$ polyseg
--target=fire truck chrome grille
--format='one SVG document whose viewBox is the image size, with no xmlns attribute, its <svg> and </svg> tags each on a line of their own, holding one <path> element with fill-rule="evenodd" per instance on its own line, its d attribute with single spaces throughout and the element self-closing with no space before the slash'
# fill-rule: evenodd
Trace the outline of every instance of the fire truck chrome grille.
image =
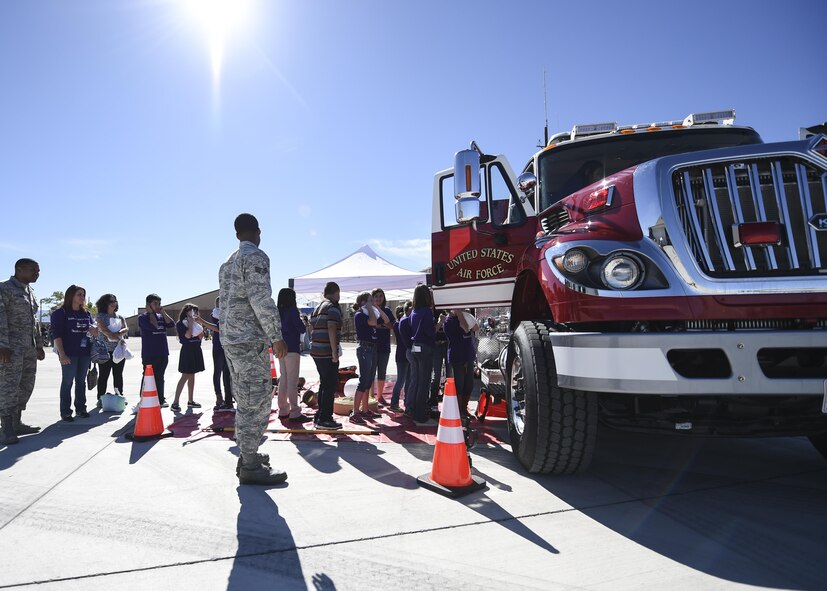
<svg viewBox="0 0 827 591">
<path fill-rule="evenodd" d="M 827 231 L 824 221 L 827 216 L 827 172 L 801 158 L 786 156 L 742 160 L 679 168 L 673 174 L 672 180 L 679 221 L 692 253 L 700 267 L 708 275 L 714 277 L 764 277 L 821 274 L 827 269 Z M 777 222 L 780 240 L 778 245 L 740 245 L 732 228 L 757 222 Z"/>
<path fill-rule="evenodd" d="M 557 232 L 561 228 L 571 222 L 568 211 L 564 208 L 559 209 L 550 211 L 545 217 L 541 218 L 540 223 L 543 231 L 549 234 Z"/>
</svg>

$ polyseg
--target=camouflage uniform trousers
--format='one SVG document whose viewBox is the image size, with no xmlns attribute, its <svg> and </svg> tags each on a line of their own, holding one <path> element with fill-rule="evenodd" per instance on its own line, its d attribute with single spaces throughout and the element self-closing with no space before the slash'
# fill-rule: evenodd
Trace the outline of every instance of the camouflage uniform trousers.
<svg viewBox="0 0 827 591">
<path fill-rule="evenodd" d="M 242 454 L 248 456 L 256 453 L 268 424 L 272 406 L 272 393 L 270 363 L 268 345 L 264 343 L 240 343 L 238 344 L 224 344 L 225 354 L 231 377 L 233 392 L 236 402 L 235 433 L 236 441 Z"/>
<path fill-rule="evenodd" d="M 28 347 L 12 346 L 12 356 L 9 362 L 0 364 L 0 416 L 9 416 L 25 410 L 27 403 L 33 392 L 37 367 L 37 351 L 33 344 Z"/>
</svg>

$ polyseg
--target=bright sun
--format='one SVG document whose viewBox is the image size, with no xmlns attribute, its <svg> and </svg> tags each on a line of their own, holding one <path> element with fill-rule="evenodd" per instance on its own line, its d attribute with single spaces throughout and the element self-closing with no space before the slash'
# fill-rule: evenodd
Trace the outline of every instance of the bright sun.
<svg viewBox="0 0 827 591">
<path fill-rule="evenodd" d="M 236 34 L 244 28 L 248 21 L 250 10 L 250 0 L 183 0 L 190 18 L 196 22 L 204 32 L 209 46 L 213 81 L 215 88 L 220 85 L 221 73 L 224 56 L 225 46 L 232 35 Z"/>
</svg>

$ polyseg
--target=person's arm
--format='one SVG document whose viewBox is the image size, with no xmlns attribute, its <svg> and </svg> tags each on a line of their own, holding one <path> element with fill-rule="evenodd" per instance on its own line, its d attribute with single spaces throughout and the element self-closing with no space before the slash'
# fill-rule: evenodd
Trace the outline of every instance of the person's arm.
<svg viewBox="0 0 827 591">
<path fill-rule="evenodd" d="M 63 339 L 65 332 L 65 325 L 66 321 L 65 316 L 65 312 L 61 307 L 51 315 L 51 326 L 54 348 L 58 355 L 61 365 L 67 365 L 71 363 L 71 361 L 65 353 Z"/>
<path fill-rule="evenodd" d="M 98 330 L 103 333 L 104 336 L 111 340 L 118 340 L 120 337 L 120 333 L 114 333 L 108 329 L 108 316 L 102 314 L 98 314 L 95 318 L 98 325 Z"/>
<path fill-rule="evenodd" d="M 165 327 L 168 328 L 175 326 L 176 322 L 162 307 L 161 309 L 161 313 L 167 318 L 164 322 Z"/>
<path fill-rule="evenodd" d="M 95 320 L 88 310 L 86 313 L 89 323 L 89 327 L 87 331 L 92 337 L 96 337 L 100 334 L 97 326 Z"/>
<path fill-rule="evenodd" d="M 382 322 L 377 324 L 377 329 L 390 330 L 394 322 L 391 319 L 382 307 L 376 307 L 379 313 L 379 319 Z"/>
<path fill-rule="evenodd" d="M 0 294 L 0 363 L 6 363 L 10 361 L 11 356 L 10 339 L 8 325 L 8 315 L 6 309 L 4 294 Z"/>
<path fill-rule="evenodd" d="M 293 318 L 294 324 L 296 329 L 299 334 L 304 334 L 306 331 L 306 327 L 300 316 L 297 307 L 293 311 Z"/>
<path fill-rule="evenodd" d="M 118 334 L 118 338 L 123 339 L 128 338 L 128 332 L 129 330 L 125 320 L 122 316 L 117 316 L 120 320 L 122 327 Z"/>
<path fill-rule="evenodd" d="M 287 352 L 287 346 L 282 336 L 280 316 L 276 305 L 272 298 L 269 257 L 260 250 L 247 257 L 243 262 L 242 268 L 243 278 L 251 307 L 261 326 L 273 344 L 274 353 L 277 358 L 283 358 Z"/>
<path fill-rule="evenodd" d="M 336 323 L 329 320 L 327 324 L 328 329 L 328 333 L 332 354 L 332 360 L 335 364 L 339 361 L 338 350 L 339 345 L 338 338 L 338 332 Z"/>
</svg>

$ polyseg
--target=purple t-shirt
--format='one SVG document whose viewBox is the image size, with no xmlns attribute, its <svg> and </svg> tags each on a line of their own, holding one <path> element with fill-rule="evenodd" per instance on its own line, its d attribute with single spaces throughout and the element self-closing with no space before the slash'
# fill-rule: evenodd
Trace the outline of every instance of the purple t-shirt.
<svg viewBox="0 0 827 591">
<path fill-rule="evenodd" d="M 89 357 L 91 350 L 91 340 L 87 333 L 92 323 L 92 317 L 88 310 L 82 309 L 77 311 L 61 307 L 51 314 L 51 331 L 53 339 L 58 338 L 62 339 L 64 353 L 70 357 Z"/>
<path fill-rule="evenodd" d="M 156 314 L 157 327 L 153 326 L 148 316 L 153 312 L 147 312 L 139 316 L 138 321 L 142 342 L 142 349 L 141 353 L 142 359 L 150 359 L 169 355 L 169 350 L 167 338 L 167 328 L 174 327 L 174 323 L 165 319 L 161 314 Z"/>
<path fill-rule="evenodd" d="M 361 309 L 355 313 L 354 320 L 357 340 L 361 342 L 364 341 L 372 343 L 377 343 L 377 332 L 375 327 L 369 325 L 368 317 Z"/>
<path fill-rule="evenodd" d="M 306 327 L 302 321 L 297 307 L 293 307 L 286 309 L 279 309 L 281 323 L 282 337 L 287 345 L 288 352 L 300 353 L 300 342 L 301 334 L 306 333 Z"/>
<path fill-rule="evenodd" d="M 435 334 L 435 323 L 432 309 L 428 306 L 424 306 L 413 310 L 410 319 L 412 337 L 412 341 L 417 344 L 433 347 Z"/>
<path fill-rule="evenodd" d="M 472 331 L 465 333 L 462 328 L 457 317 L 451 314 L 445 321 L 444 326 L 444 331 L 448 340 L 448 359 L 449 363 L 466 363 L 474 360 L 475 356 Z"/>
<path fill-rule="evenodd" d="M 383 307 L 382 310 L 387 316 L 390 321 L 391 319 L 391 325 L 387 326 L 387 329 L 377 327 L 376 331 L 377 339 L 377 350 L 380 352 L 390 352 L 391 343 L 390 338 L 394 316 L 391 310 L 387 307 Z M 379 327 L 385 326 L 384 320 L 380 317 L 377 321 Z"/>
<path fill-rule="evenodd" d="M 176 330 L 178 335 L 179 341 L 183 347 L 192 347 L 201 348 L 202 339 L 197 336 L 186 337 L 186 334 L 188 327 L 184 325 L 184 321 L 178 321 L 176 324 Z"/>
</svg>

